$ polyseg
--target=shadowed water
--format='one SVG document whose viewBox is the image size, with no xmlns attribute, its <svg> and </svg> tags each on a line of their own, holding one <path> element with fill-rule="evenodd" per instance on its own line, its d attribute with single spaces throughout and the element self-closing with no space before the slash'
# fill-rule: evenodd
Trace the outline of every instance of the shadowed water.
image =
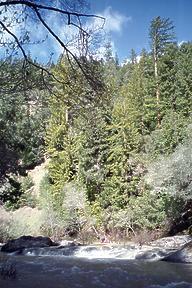
<svg viewBox="0 0 192 288">
<path fill-rule="evenodd" d="M 26 249 L 23 255 L 4 255 L 8 260 L 15 264 L 17 271 L 17 276 L 16 280 L 0 280 L 0 288 L 33 288 L 31 287 L 39 288 L 74 288 L 78 287 L 87 288 L 95 287 L 114 288 L 159 288 L 163 287 L 170 288 L 176 287 L 181 288 L 192 288 L 192 265 L 186 264 L 180 264 L 157 261 L 152 261 L 134 260 L 135 252 L 133 248 L 129 249 L 125 248 L 95 247 L 73 247 L 66 249 L 60 248 L 54 249 L 46 248 Z"/>
</svg>

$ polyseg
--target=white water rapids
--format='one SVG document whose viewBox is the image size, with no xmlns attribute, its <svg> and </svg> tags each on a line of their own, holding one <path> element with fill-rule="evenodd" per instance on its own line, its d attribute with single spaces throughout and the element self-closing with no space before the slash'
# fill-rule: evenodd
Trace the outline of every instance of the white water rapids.
<svg viewBox="0 0 192 288">
<path fill-rule="evenodd" d="M 160 250 L 157 248 L 149 249 L 149 247 L 136 247 L 132 246 L 128 247 L 119 247 L 117 246 L 113 247 L 107 246 L 99 247 L 90 246 L 86 247 L 82 247 L 74 253 L 74 257 L 92 259 L 123 259 L 128 260 L 141 259 L 145 260 L 154 261 L 158 260 L 162 258 L 169 253 L 168 250 Z"/>
<path fill-rule="evenodd" d="M 171 251 L 154 247 L 150 249 L 146 247 L 132 246 L 114 246 L 110 245 L 98 246 L 90 246 L 53 247 L 47 248 L 38 248 L 24 249 L 20 254 L 16 253 L 9 255 L 0 253 L 0 259 L 2 256 L 9 262 L 14 264 L 17 270 L 17 276 L 15 280 L 5 279 L 0 279 L 0 288 L 42 288 L 43 286 L 47 288 L 140 288 L 192 288 L 192 265 L 187 264 L 171 263 L 158 261 Z"/>
</svg>

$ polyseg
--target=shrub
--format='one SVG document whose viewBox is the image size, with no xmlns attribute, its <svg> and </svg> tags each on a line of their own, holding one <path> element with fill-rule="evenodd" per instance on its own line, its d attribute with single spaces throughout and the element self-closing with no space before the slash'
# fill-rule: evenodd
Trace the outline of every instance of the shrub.
<svg viewBox="0 0 192 288">
<path fill-rule="evenodd" d="M 151 195 L 148 190 L 139 196 L 134 196 L 130 197 L 129 203 L 124 209 L 116 210 L 117 209 L 112 210 L 111 215 L 108 214 L 108 227 L 110 231 L 115 229 L 121 231 L 125 231 L 128 236 L 129 232 L 133 233 L 137 230 L 150 230 L 161 227 L 166 219 L 165 208 L 165 204 L 164 200 L 158 195 Z"/>
<path fill-rule="evenodd" d="M 163 192 L 164 194 L 168 194 L 172 197 L 176 199 L 181 198 L 191 198 L 192 196 L 192 148 L 190 144 L 186 144 L 184 145 L 180 145 L 176 150 L 176 151 L 169 156 L 161 158 L 149 165 L 147 174 L 145 178 L 146 182 L 153 189 L 154 193 Z"/>
<path fill-rule="evenodd" d="M 27 192 L 28 190 L 32 188 L 34 184 L 31 176 L 28 175 L 28 176 L 22 178 L 21 185 L 21 189 L 23 193 Z"/>
<path fill-rule="evenodd" d="M 24 206 L 28 206 L 33 208 L 36 206 L 36 202 L 35 198 L 32 193 L 33 182 L 30 176 L 24 177 L 20 179 L 13 175 L 6 178 L 4 179 L 2 184 L 0 188 L 0 201 L 2 201 L 8 209 L 17 209 Z"/>
<path fill-rule="evenodd" d="M 17 238 L 24 235 L 30 235 L 37 236 L 41 234 L 41 232 L 40 228 L 42 224 L 43 219 L 42 218 L 42 212 L 36 208 L 27 207 L 23 207 L 11 212 L 10 211 L 11 217 L 11 223 L 9 227 L 9 237 L 12 238 Z"/>
<path fill-rule="evenodd" d="M 27 207 L 35 208 L 37 203 L 37 201 L 34 195 L 33 194 L 33 188 L 34 184 L 32 179 L 31 176 L 28 176 L 21 178 L 21 189 L 22 193 L 17 203 L 17 206 L 20 207 L 29 206 Z"/>
<path fill-rule="evenodd" d="M 0 242 L 4 243 L 5 242 L 9 239 L 9 229 L 11 222 L 11 218 L 10 213 L 6 211 L 3 207 L 4 206 L 0 206 L 0 220 L 1 218 L 0 225 Z"/>
<path fill-rule="evenodd" d="M 53 186 L 50 182 L 49 176 L 46 174 L 41 183 L 40 188 L 39 206 L 42 209 L 44 222 L 41 228 L 43 233 L 47 235 L 52 236 L 56 239 L 60 238 L 64 236 L 76 237 L 83 228 L 84 224 L 88 222 L 88 218 L 87 208 L 88 206 L 86 198 L 86 193 L 84 188 L 80 185 L 75 182 L 66 183 L 61 191 L 55 195 L 54 191 Z"/>
<path fill-rule="evenodd" d="M 148 190 L 141 195 L 137 197 L 131 197 L 130 200 L 128 208 L 129 214 L 131 214 L 132 218 L 131 217 L 132 226 L 137 229 L 139 228 L 142 229 L 147 229 L 151 230 L 162 226 L 166 219 L 165 206 L 165 202 L 161 195 L 155 194 L 151 194 Z"/>
<path fill-rule="evenodd" d="M 4 179 L 0 186 L 0 201 L 1 201 L 6 204 L 6 207 L 9 208 L 16 208 L 18 207 L 17 203 L 22 193 L 20 181 L 19 183 L 18 179 L 14 176 L 13 175 Z"/>
<path fill-rule="evenodd" d="M 40 191 L 38 201 L 38 205 L 39 207 L 42 211 L 42 218 L 41 231 L 44 235 L 49 236 L 53 236 L 56 241 L 63 233 L 63 224 L 61 220 L 62 219 L 59 207 L 55 201 L 50 181 L 48 174 L 45 174 L 40 184 Z"/>
<path fill-rule="evenodd" d="M 187 209 L 187 203 L 190 203 L 192 196 L 192 148 L 189 139 L 183 145 L 179 145 L 173 153 L 168 156 L 161 157 L 152 163 L 148 166 L 148 172 L 145 177 L 146 183 L 150 186 L 151 190 L 151 194 L 161 197 L 164 203 L 164 208 L 167 219 L 167 229 L 169 232 L 169 226 L 176 225 L 176 221 L 181 221 L 181 216 L 184 215 Z M 187 217 L 184 221 L 187 222 Z"/>
<path fill-rule="evenodd" d="M 0 207 L 0 242 L 5 242 L 9 239 L 11 239 L 19 237 L 25 235 L 31 235 L 38 236 L 41 232 L 40 228 L 42 224 L 42 212 L 37 209 L 33 209 L 29 207 L 23 207 L 12 212 L 8 212 L 2 207 Z"/>
</svg>

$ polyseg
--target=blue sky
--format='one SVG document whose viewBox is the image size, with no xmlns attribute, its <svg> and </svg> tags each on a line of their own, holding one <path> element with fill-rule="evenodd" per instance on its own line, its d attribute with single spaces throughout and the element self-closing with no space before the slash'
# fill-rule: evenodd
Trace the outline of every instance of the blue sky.
<svg viewBox="0 0 192 288">
<path fill-rule="evenodd" d="M 164 18 L 170 18 L 175 26 L 175 31 L 177 38 L 177 42 L 188 41 L 192 41 L 192 0 L 86 0 L 90 2 L 90 11 L 87 12 L 106 17 L 106 23 L 101 35 L 105 35 L 106 41 L 110 40 L 112 44 L 113 52 L 117 52 L 121 63 L 126 59 L 130 57 L 130 52 L 132 48 L 139 54 L 143 48 L 149 50 L 149 38 L 148 33 L 151 20 L 155 17 L 160 16 Z M 45 36 L 49 34 L 37 20 L 36 25 L 33 21 L 28 23 L 27 28 L 30 32 L 31 40 L 36 41 L 46 39 L 46 41 L 38 45 L 32 45 L 27 47 L 30 51 L 32 57 L 42 62 L 46 63 L 50 57 L 50 56 L 53 51 L 53 60 L 57 60 L 62 51 L 61 47 L 58 44 L 51 36 L 47 38 Z M 58 13 L 47 13 L 45 20 L 55 32 L 66 44 L 69 40 L 71 52 L 77 53 L 77 37 L 75 36 L 77 31 L 74 26 L 71 27 L 67 25 L 67 19 L 58 18 Z M 98 23 L 99 20 L 94 18 L 88 18 L 86 25 L 89 29 L 96 29 L 102 22 Z M 17 36 L 20 30 L 17 23 L 11 29 Z M 102 41 L 98 54 L 99 56 L 103 55 L 104 50 Z M 9 10 L 7 12 L 7 21 L 10 19 L 13 11 Z M 40 2 L 44 1 L 47 4 L 51 5 L 51 0 L 40 0 Z M 10 35 L 5 35 L 8 39 L 11 39 Z M 4 13 L 0 17 L 4 17 Z M 74 41 L 70 41 L 74 37 Z"/>
<path fill-rule="evenodd" d="M 110 37 L 114 45 L 114 48 L 117 52 L 121 61 L 124 59 L 129 57 L 131 48 L 135 49 L 138 54 L 141 52 L 142 48 L 149 50 L 149 41 L 148 32 L 151 20 L 155 17 L 158 16 L 169 18 L 173 21 L 178 42 L 185 41 L 192 41 L 192 0 L 90 0 L 91 5 L 91 9 L 94 13 L 98 13 L 108 17 L 110 23 L 111 29 L 109 29 Z M 116 26 L 113 27 L 113 21 L 116 21 Z"/>
</svg>

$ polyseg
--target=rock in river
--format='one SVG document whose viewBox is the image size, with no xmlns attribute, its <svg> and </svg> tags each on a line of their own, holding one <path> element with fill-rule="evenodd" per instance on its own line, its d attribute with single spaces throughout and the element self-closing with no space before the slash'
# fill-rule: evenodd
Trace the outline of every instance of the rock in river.
<svg viewBox="0 0 192 288">
<path fill-rule="evenodd" d="M 39 247 L 43 247 L 56 246 L 57 244 L 52 241 L 49 237 L 37 236 L 39 237 L 27 236 L 23 236 L 16 239 L 10 240 L 5 244 L 2 246 L 1 251 L 3 252 L 7 252 L 9 253 L 17 251 L 21 251 L 26 248 Z"/>
<path fill-rule="evenodd" d="M 164 261 L 174 262 L 183 263 L 192 263 L 192 241 L 190 241 L 190 242 L 186 244 L 180 249 L 175 252 L 174 252 L 162 259 Z"/>
</svg>

